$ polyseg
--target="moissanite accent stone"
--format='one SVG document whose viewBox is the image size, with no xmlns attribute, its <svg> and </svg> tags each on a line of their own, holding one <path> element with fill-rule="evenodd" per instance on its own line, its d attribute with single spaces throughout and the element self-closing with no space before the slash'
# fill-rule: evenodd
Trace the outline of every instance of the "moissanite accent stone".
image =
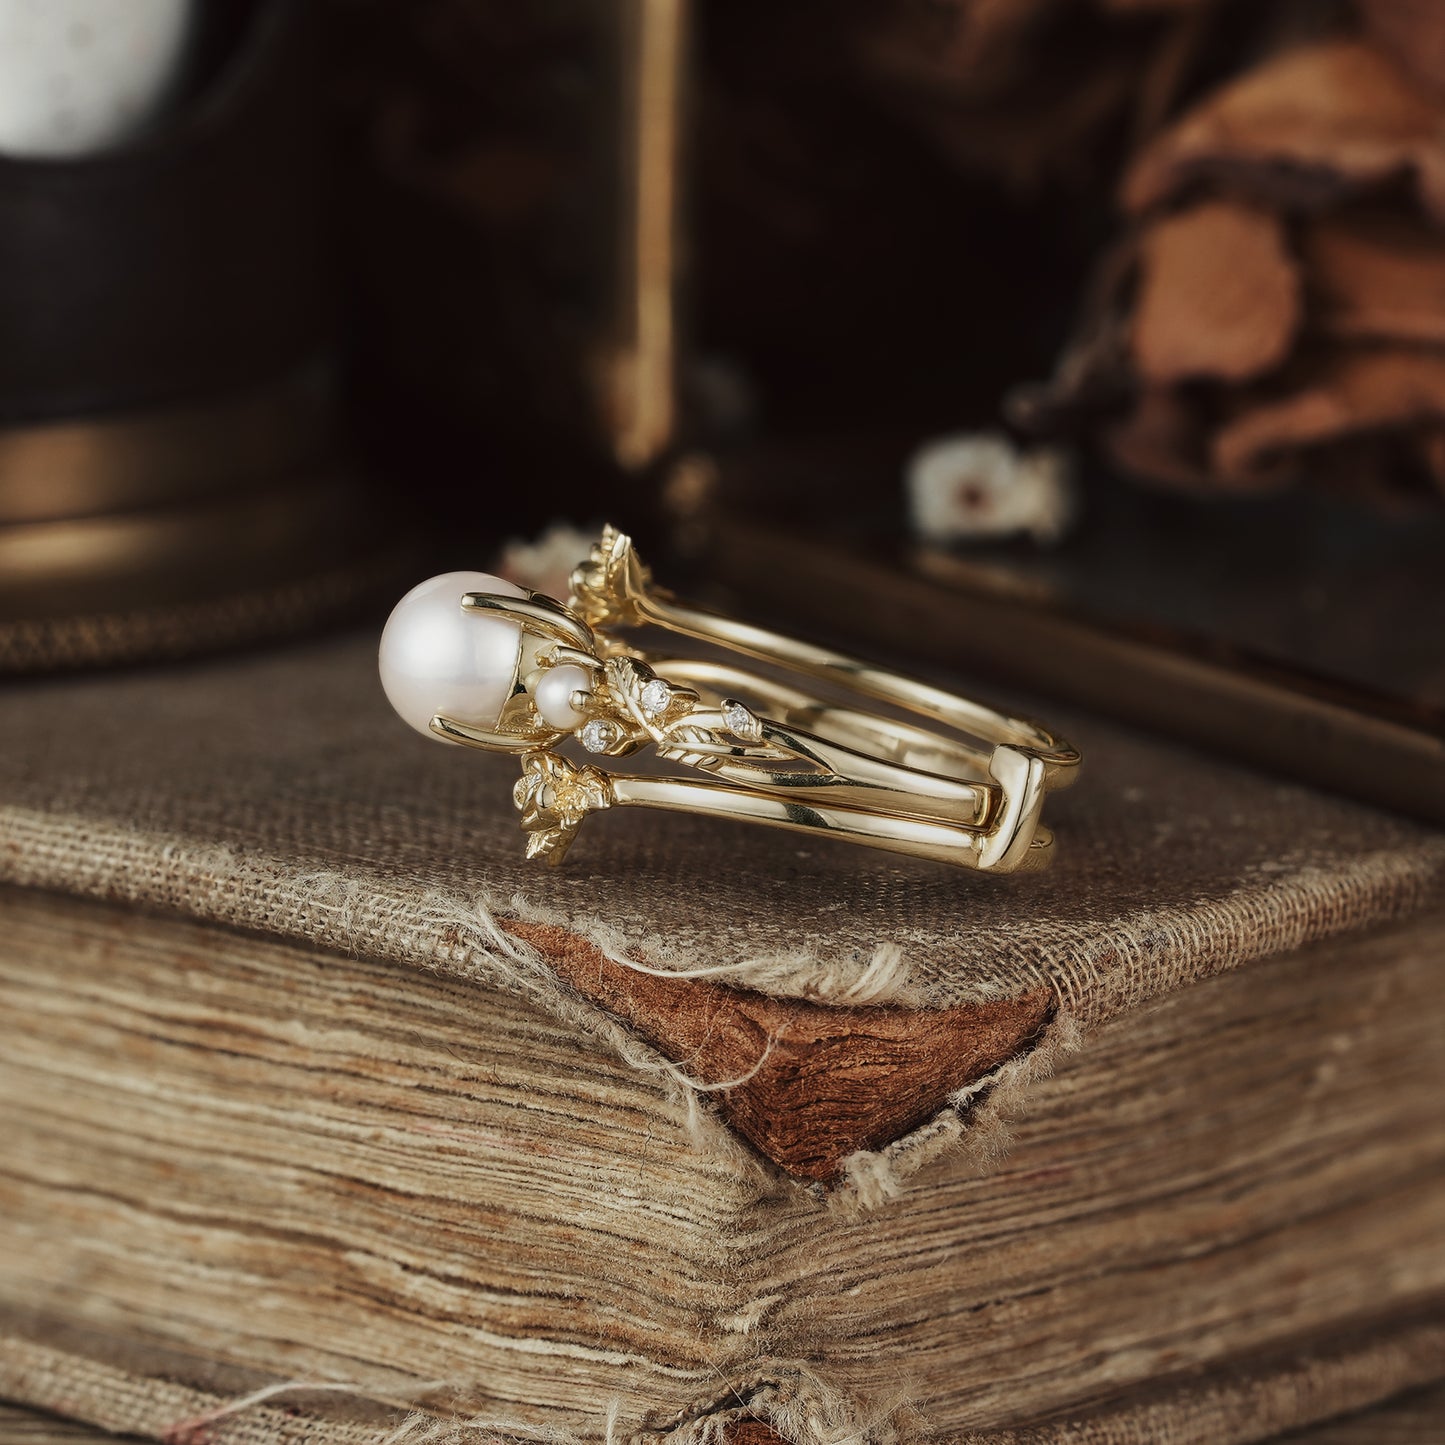
<svg viewBox="0 0 1445 1445">
<path fill-rule="evenodd" d="M 740 702 L 729 700 L 724 703 L 723 718 L 726 728 L 735 736 L 745 741 L 756 742 L 761 736 L 761 726 L 757 717 L 745 706 Z"/>
<path fill-rule="evenodd" d="M 586 723 L 581 730 L 579 735 L 583 748 L 592 753 L 605 753 L 614 740 L 615 734 L 613 725 L 605 720 L 593 719 Z"/>
<path fill-rule="evenodd" d="M 665 712 L 672 702 L 672 689 L 668 683 L 661 679 L 655 678 L 645 685 L 640 695 L 642 709 L 649 716 L 655 717 Z"/>
</svg>

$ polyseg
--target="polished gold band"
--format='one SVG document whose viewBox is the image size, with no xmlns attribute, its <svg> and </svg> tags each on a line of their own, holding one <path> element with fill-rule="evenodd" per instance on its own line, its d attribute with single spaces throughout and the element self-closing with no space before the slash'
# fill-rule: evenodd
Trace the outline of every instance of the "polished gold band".
<svg viewBox="0 0 1445 1445">
<path fill-rule="evenodd" d="M 748 820 L 995 873 L 1035 869 L 1048 862 L 1054 840 L 1039 818 L 1046 794 L 1073 781 L 1081 758 L 1071 745 L 1031 721 L 1002 714 L 923 682 L 720 615 L 680 604 L 653 584 L 628 538 L 610 527 L 572 578 L 567 606 L 538 595 L 468 594 L 464 609 L 517 621 L 521 636 L 512 695 L 492 730 L 438 715 L 431 729 L 446 739 L 489 750 L 523 753 L 523 776 L 515 790 L 531 855 L 558 862 L 588 814 L 614 807 L 644 806 Z M 588 722 L 576 730 L 587 748 L 607 758 L 621 758 L 649 746 L 658 757 L 707 775 L 694 777 L 631 775 L 593 764 L 577 765 L 553 749 L 567 734 L 544 724 L 532 700 L 538 678 L 561 664 L 583 667 L 593 682 L 574 698 Z M 618 634 L 642 629 L 686 638 L 785 675 L 781 680 L 724 661 L 672 656 L 626 644 Z M 931 726 L 897 720 L 852 706 L 859 697 L 926 719 Z M 822 684 L 838 701 L 818 697 L 794 684 L 800 679 Z"/>
</svg>

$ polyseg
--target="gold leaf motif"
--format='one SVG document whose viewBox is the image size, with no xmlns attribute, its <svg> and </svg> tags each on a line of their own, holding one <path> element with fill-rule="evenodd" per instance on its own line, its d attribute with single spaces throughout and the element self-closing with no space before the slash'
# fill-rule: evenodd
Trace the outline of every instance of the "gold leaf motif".
<svg viewBox="0 0 1445 1445">
<path fill-rule="evenodd" d="M 732 744 L 718 730 L 698 723 L 695 711 L 701 699 L 691 688 L 672 687 L 668 715 L 649 714 L 643 699 L 646 688 L 658 677 L 653 668 L 637 659 L 625 656 L 607 660 L 603 673 L 606 702 L 610 704 L 612 715 L 637 746 L 650 740 L 659 757 L 701 765 L 700 760 L 723 750 L 732 751 Z"/>
<path fill-rule="evenodd" d="M 603 673 L 608 697 L 622 713 L 640 726 L 645 726 L 649 718 L 641 698 L 646 688 L 657 676 L 650 666 L 630 656 L 621 656 L 605 661 Z"/>
<path fill-rule="evenodd" d="M 609 525 L 605 527 L 599 541 L 593 545 L 589 557 L 572 572 L 570 606 L 592 629 L 640 626 L 644 620 L 638 605 L 645 600 L 651 580 L 649 571 L 637 556 L 631 538 Z"/>
</svg>

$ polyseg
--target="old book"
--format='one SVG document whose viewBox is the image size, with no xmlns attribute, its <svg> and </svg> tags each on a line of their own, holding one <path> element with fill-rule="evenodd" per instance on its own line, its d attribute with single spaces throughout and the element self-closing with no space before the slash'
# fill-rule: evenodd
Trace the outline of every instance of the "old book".
<svg viewBox="0 0 1445 1445">
<path fill-rule="evenodd" d="M 1319 1426 L 1288 1433 L 1289 1445 L 1438 1445 L 1445 1436 L 1445 1388 L 1434 1386 L 1412 1391 L 1377 1406 L 1343 1416 Z M 0 1405 L 0 1439 L 12 1445 L 116 1445 L 118 1436 L 50 1413 Z M 126 1436 L 129 1441 L 140 1437 Z"/>
<path fill-rule="evenodd" d="M 604 818 L 557 873 L 524 866 L 508 798 L 514 765 L 438 749 L 395 725 L 377 691 L 368 639 L 184 670 L 14 687 L 0 702 L 0 988 L 7 1040 L 0 1057 L 0 1398 L 116 1430 L 176 1441 L 599 1440 L 789 1442 L 1250 1441 L 1366 1406 L 1445 1375 L 1445 996 L 1440 988 L 1445 838 L 1420 826 L 1076 718 L 1090 781 L 1059 800 L 1057 869 L 1002 883 L 701 820 Z"/>
</svg>

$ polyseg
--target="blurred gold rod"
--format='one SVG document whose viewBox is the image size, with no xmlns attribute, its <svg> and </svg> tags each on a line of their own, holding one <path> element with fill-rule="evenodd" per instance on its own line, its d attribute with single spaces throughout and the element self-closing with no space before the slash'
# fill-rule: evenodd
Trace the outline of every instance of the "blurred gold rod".
<svg viewBox="0 0 1445 1445">
<path fill-rule="evenodd" d="M 624 81 L 634 90 L 630 98 L 631 132 L 628 136 L 631 184 L 624 293 L 630 304 L 613 380 L 618 423 L 614 443 L 619 461 L 628 468 L 642 467 L 661 454 L 672 439 L 677 420 L 675 391 L 677 364 L 676 292 L 680 143 L 688 0 L 626 0 L 633 27 L 629 35 L 635 67 Z"/>
</svg>

